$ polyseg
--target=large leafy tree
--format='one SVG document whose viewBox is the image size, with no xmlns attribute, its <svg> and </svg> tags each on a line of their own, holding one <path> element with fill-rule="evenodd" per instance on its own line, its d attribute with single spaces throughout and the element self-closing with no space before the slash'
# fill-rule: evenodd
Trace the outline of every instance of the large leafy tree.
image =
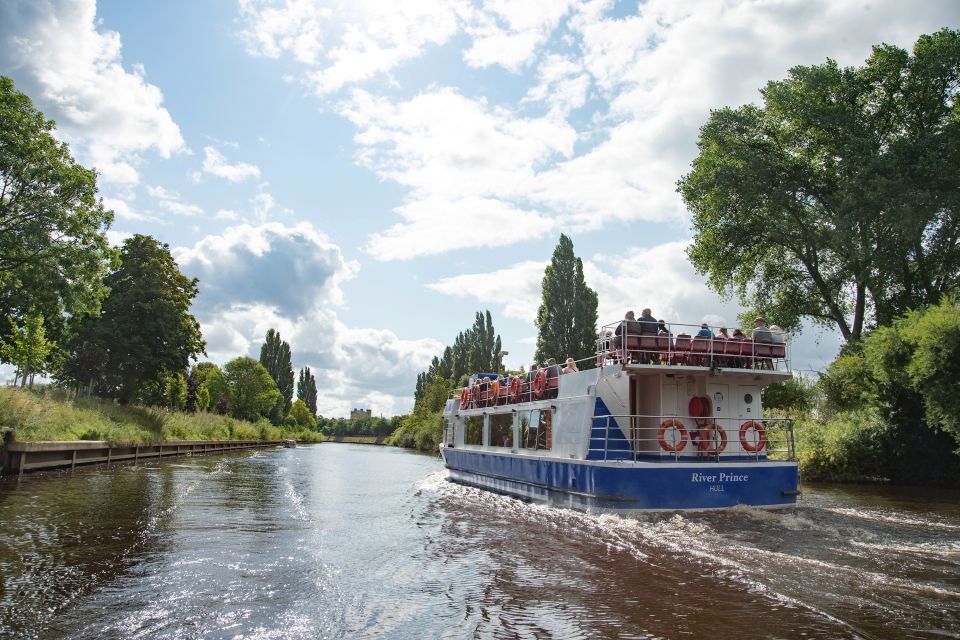
<svg viewBox="0 0 960 640">
<path fill-rule="evenodd" d="M 538 332 L 535 360 L 542 364 L 549 356 L 560 360 L 571 356 L 576 360 L 584 360 L 596 352 L 598 295 L 585 283 L 582 260 L 574 255 L 572 240 L 562 233 L 550 263 L 546 268 L 542 284 L 542 301 L 537 313 L 536 324 Z M 592 359 L 581 363 L 585 367 L 592 367 Z"/>
<path fill-rule="evenodd" d="M 101 394 L 118 397 L 123 404 L 135 400 L 144 385 L 158 385 L 162 388 L 168 375 L 186 371 L 189 360 L 204 352 L 205 344 L 202 338 L 198 321 L 188 312 L 192 301 L 197 294 L 197 280 L 188 278 L 180 272 L 167 246 L 148 236 L 136 235 L 125 241 L 121 250 L 119 267 L 108 275 L 106 282 L 111 294 L 105 299 L 99 316 L 82 320 L 75 336 L 71 355 L 64 376 L 82 383 L 89 381 L 92 374 L 102 376 L 95 385 Z M 99 354 L 105 359 L 104 366 L 96 366 L 94 371 L 84 371 L 77 360 L 90 360 L 90 354 Z"/>
<path fill-rule="evenodd" d="M 846 340 L 857 340 L 871 322 L 884 325 L 910 308 L 934 304 L 960 284 L 960 105 L 956 100 L 960 75 L 960 32 L 946 29 L 918 39 L 911 53 L 889 45 L 876 46 L 863 68 L 842 68 L 830 59 L 824 65 L 792 68 L 786 80 L 770 82 L 761 92 L 764 104 L 715 110 L 699 134 L 699 152 L 690 172 L 679 181 L 679 190 L 693 215 L 695 239 L 688 252 L 692 262 L 718 292 L 736 292 L 742 303 L 794 329 L 803 317 L 837 328 Z"/>
<path fill-rule="evenodd" d="M 53 137 L 55 123 L 34 108 L 29 97 L 17 91 L 9 78 L 0 76 L 0 336 L 9 335 L 13 322 L 22 321 L 30 310 L 43 316 L 47 332 L 58 342 L 63 340 L 66 317 L 96 312 L 107 291 L 103 280 L 115 255 L 104 234 L 112 221 L 112 214 L 97 197 L 96 172 L 76 164 L 66 145 Z"/>
<path fill-rule="evenodd" d="M 251 421 L 256 421 L 264 417 L 270 417 L 278 403 L 282 400 L 280 392 L 266 368 L 257 361 L 248 357 L 238 357 L 225 364 L 224 369 L 225 379 L 228 387 L 230 412 L 233 417 Z"/>
<path fill-rule="evenodd" d="M 271 327 L 265 337 L 265 341 L 261 348 L 259 361 L 270 374 L 282 396 L 283 403 L 279 408 L 281 417 L 286 416 L 289 412 L 292 402 L 294 390 L 294 374 L 292 366 L 290 345 L 281 339 L 280 334 Z"/>
<path fill-rule="evenodd" d="M 309 367 L 305 367 L 300 370 L 297 385 L 297 396 L 298 400 L 302 400 L 313 416 L 317 414 L 317 393 L 316 380 Z"/>
</svg>

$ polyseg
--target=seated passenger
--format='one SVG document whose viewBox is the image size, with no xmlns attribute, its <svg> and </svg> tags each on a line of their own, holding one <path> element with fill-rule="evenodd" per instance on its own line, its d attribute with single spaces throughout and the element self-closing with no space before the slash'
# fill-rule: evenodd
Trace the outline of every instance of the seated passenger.
<svg viewBox="0 0 960 640">
<path fill-rule="evenodd" d="M 736 328 L 733 333 L 731 340 L 738 341 L 742 341 L 746 339 L 745 335 L 740 328 Z"/>
<path fill-rule="evenodd" d="M 721 327 L 718 334 L 715 337 L 716 340 L 721 340 L 725 341 L 730 339 L 727 327 Z"/>
<path fill-rule="evenodd" d="M 658 332 L 658 321 L 653 317 L 649 308 L 644 308 L 639 321 L 639 333 L 656 335 Z"/>
<path fill-rule="evenodd" d="M 558 379 L 561 374 L 561 367 L 556 363 L 555 359 L 551 357 L 547 360 L 546 374 L 547 384 L 545 396 L 552 398 L 557 397 L 559 383 Z"/>
<path fill-rule="evenodd" d="M 578 367 L 577 369 L 576 363 L 572 357 L 568 357 L 565 362 L 565 366 L 562 370 L 561 374 L 566 374 L 576 372 L 578 372 Z"/>
<path fill-rule="evenodd" d="M 771 341 L 776 344 L 785 344 L 785 335 L 782 329 L 777 325 L 771 325 L 770 330 L 771 337 Z"/>
<path fill-rule="evenodd" d="M 666 326 L 665 321 L 661 319 L 661 320 L 657 321 L 657 335 L 668 336 L 672 335 Z"/>
<path fill-rule="evenodd" d="M 770 331 L 767 327 L 763 318 L 758 316 L 754 321 L 754 328 L 752 336 L 754 342 L 761 343 L 772 343 L 772 336 Z"/>
<path fill-rule="evenodd" d="M 625 314 L 624 319 L 617 328 L 614 341 L 614 345 L 617 350 L 621 350 L 626 343 L 625 337 L 628 334 L 638 333 L 634 312 L 632 310 L 628 310 Z"/>
<path fill-rule="evenodd" d="M 712 332 L 709 328 L 708 324 L 704 322 L 701 325 L 701 327 L 696 336 L 699 337 L 713 338 Z"/>
</svg>

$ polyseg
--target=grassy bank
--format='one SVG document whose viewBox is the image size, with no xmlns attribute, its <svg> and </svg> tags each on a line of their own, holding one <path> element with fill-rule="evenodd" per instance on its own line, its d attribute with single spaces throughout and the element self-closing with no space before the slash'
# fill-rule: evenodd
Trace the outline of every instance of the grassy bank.
<svg viewBox="0 0 960 640">
<path fill-rule="evenodd" d="M 277 440 L 291 438 L 301 441 L 322 441 L 322 435 L 313 431 L 298 431 L 276 426 L 264 421 L 256 424 L 220 415 L 202 412 L 192 414 L 166 410 L 158 407 L 122 406 L 106 400 L 76 396 L 63 390 L 41 387 L 32 391 L 0 387 L 0 426 L 13 427 L 15 440 L 25 442 L 87 440 L 101 440 L 119 442 L 149 442 L 163 440 Z"/>
</svg>

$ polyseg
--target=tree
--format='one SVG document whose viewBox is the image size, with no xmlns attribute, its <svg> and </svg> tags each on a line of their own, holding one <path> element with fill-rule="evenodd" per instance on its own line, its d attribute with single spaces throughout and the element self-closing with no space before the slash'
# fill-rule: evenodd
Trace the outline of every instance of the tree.
<svg viewBox="0 0 960 640">
<path fill-rule="evenodd" d="M 165 387 L 165 395 L 167 403 L 167 408 L 175 410 L 182 410 L 186 407 L 187 393 L 187 387 L 185 379 L 181 373 L 176 373 L 168 376 Z"/>
<path fill-rule="evenodd" d="M 267 331 L 260 353 L 260 362 L 266 369 L 274 381 L 283 398 L 283 404 L 278 407 L 280 413 L 279 417 L 286 416 L 289 412 L 292 400 L 294 388 L 294 373 L 292 368 L 290 344 L 282 340 L 279 333 L 272 328 Z"/>
<path fill-rule="evenodd" d="M 314 413 L 309 409 L 307 405 L 302 399 L 299 399 L 292 404 L 288 417 L 294 424 L 313 430 L 316 426 L 316 419 Z"/>
<path fill-rule="evenodd" d="M 189 313 L 191 302 L 197 294 L 197 280 L 185 277 L 179 270 L 167 246 L 148 236 L 136 235 L 123 242 L 119 267 L 108 275 L 106 282 L 111 292 L 103 302 L 100 316 L 82 319 L 71 349 L 71 363 L 63 369 L 78 381 L 87 380 L 75 359 L 91 348 L 106 355 L 106 365 L 101 371 L 103 375 L 99 385 L 101 393 L 127 403 L 137 398 L 138 391 L 146 384 L 160 385 L 160 390 L 167 375 L 186 370 L 189 360 L 204 352 L 205 345 L 196 318 Z"/>
<path fill-rule="evenodd" d="M 317 407 L 317 394 L 316 381 L 309 367 L 305 367 L 300 370 L 297 385 L 297 396 L 298 400 L 302 400 L 312 415 L 316 415 Z"/>
<path fill-rule="evenodd" d="M 587 285 L 584 278 L 582 260 L 574 255 L 572 241 L 562 233 L 550 263 L 546 268 L 542 284 L 542 302 L 538 310 L 536 321 L 538 332 L 535 360 L 542 364 L 549 357 L 560 359 L 571 357 L 578 361 L 583 360 L 581 368 L 594 367 L 592 357 L 596 351 L 598 308 L 598 298 L 596 292 Z"/>
<path fill-rule="evenodd" d="M 229 389 L 222 370 L 215 364 L 211 362 L 201 362 L 192 367 L 191 374 L 195 376 L 199 390 L 206 390 L 208 399 L 207 407 L 216 407 L 220 400 L 228 398 L 229 394 Z"/>
<path fill-rule="evenodd" d="M 46 339 L 42 315 L 27 315 L 22 327 L 17 325 L 12 317 L 8 321 L 12 329 L 11 334 L 7 340 L 0 339 L 0 359 L 15 366 L 22 387 L 26 386 L 28 382 L 32 388 L 34 374 L 46 374 L 46 363 L 48 355 L 53 349 L 55 345 Z M 17 379 L 13 381 L 16 386 Z"/>
<path fill-rule="evenodd" d="M 0 337 L 9 335 L 13 325 L 6 318 L 23 318 L 28 311 L 42 315 L 48 331 L 57 341 L 62 341 L 66 318 L 96 312 L 107 291 L 103 281 L 115 255 L 104 236 L 114 216 L 97 198 L 96 173 L 77 164 L 71 156 L 67 145 L 56 140 L 53 133 L 56 124 L 34 108 L 29 97 L 17 91 L 9 78 L 0 76 Z"/>
<path fill-rule="evenodd" d="M 201 386 L 197 392 L 196 397 L 196 407 L 201 411 L 207 411 L 211 405 L 210 393 L 207 388 Z"/>
<path fill-rule="evenodd" d="M 231 415 L 236 418 L 255 422 L 262 417 L 269 417 L 277 404 L 282 399 L 281 395 L 268 371 L 258 361 L 248 357 L 238 357 L 228 362 L 224 367 L 225 378 L 229 392 L 229 407 Z"/>
<path fill-rule="evenodd" d="M 802 318 L 837 327 L 846 341 L 857 341 L 870 321 L 883 325 L 909 309 L 934 304 L 960 285 L 960 105 L 956 99 L 960 73 L 960 32 L 945 29 L 919 38 L 911 54 L 890 45 L 876 46 L 863 68 L 841 68 L 832 59 L 819 66 L 791 68 L 787 80 L 771 82 L 761 92 L 764 104 L 714 110 L 699 134 L 699 156 L 677 186 L 693 216 L 694 240 L 687 254 L 717 292 L 736 293 L 742 303 L 794 330 Z"/>
</svg>

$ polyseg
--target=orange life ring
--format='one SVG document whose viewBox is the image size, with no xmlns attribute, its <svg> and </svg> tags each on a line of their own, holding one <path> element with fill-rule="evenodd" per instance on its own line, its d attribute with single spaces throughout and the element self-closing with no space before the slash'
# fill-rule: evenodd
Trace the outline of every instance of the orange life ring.
<svg viewBox="0 0 960 640">
<path fill-rule="evenodd" d="M 753 420 L 748 420 L 740 426 L 739 436 L 740 442 L 744 450 L 754 453 L 761 451 L 767 445 L 767 438 L 763 425 L 757 421 Z M 749 442 L 746 438 L 747 431 L 752 428 L 755 429 L 759 437 L 756 444 Z"/>
<path fill-rule="evenodd" d="M 727 444 L 727 435 L 724 429 L 711 422 L 700 426 L 698 435 L 699 445 L 699 451 L 713 455 L 721 453 L 725 448 Z M 709 434 L 710 431 L 715 431 L 719 436 L 719 445 L 713 445 L 713 441 Z"/>
<path fill-rule="evenodd" d="M 546 372 L 541 368 L 536 374 L 533 381 L 533 390 L 536 397 L 541 398 L 546 388 Z"/>
<path fill-rule="evenodd" d="M 491 382 L 490 387 L 490 396 L 495 407 L 499 402 L 500 389 L 501 385 L 499 380 L 496 379 Z"/>
<path fill-rule="evenodd" d="M 661 423 L 658 433 L 658 441 L 662 449 L 668 452 L 673 453 L 682 451 L 685 447 L 688 441 L 688 434 L 686 429 L 680 420 L 670 419 L 666 419 Z M 680 434 L 680 441 L 674 445 L 666 440 L 665 435 L 666 431 L 671 428 L 676 428 Z"/>
<path fill-rule="evenodd" d="M 468 387 L 464 387 L 460 395 L 460 409 L 465 410 L 469 406 L 470 398 L 470 390 Z"/>
<path fill-rule="evenodd" d="M 511 376 L 508 389 L 509 393 L 509 398 L 511 402 L 518 402 L 520 399 L 522 386 L 521 379 L 516 376 Z"/>
</svg>

